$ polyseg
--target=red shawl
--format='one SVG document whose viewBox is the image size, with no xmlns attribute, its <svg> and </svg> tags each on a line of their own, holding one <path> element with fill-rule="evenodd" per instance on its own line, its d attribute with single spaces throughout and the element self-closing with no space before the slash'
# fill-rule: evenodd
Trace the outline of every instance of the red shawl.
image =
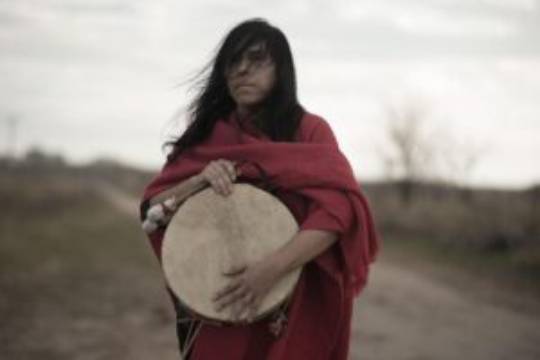
<svg viewBox="0 0 540 360">
<path fill-rule="evenodd" d="M 325 120 L 307 112 L 302 119 L 297 142 L 273 142 L 263 135 L 248 131 L 241 131 L 234 117 L 218 120 L 210 137 L 200 144 L 182 153 L 174 162 L 165 165 L 161 171 L 144 190 L 143 202 L 172 186 L 202 171 L 209 161 L 221 158 L 236 161 L 247 160 L 259 164 L 268 174 L 270 182 L 283 194 L 292 194 L 306 199 L 312 210 L 312 216 L 303 219 L 297 216 L 297 220 L 306 220 L 300 223 L 300 229 L 316 229 L 336 231 L 339 235 L 338 251 L 326 251 L 315 259 L 309 267 L 318 266 L 347 293 L 359 294 L 367 282 L 369 265 L 375 260 L 379 244 L 372 217 L 366 200 L 361 191 L 348 161 L 339 148 L 332 131 Z M 253 167 L 242 167 L 242 173 L 238 181 L 255 182 L 260 180 L 260 173 Z M 158 230 L 149 236 L 157 257 L 161 260 L 161 244 L 164 231 Z M 299 213 L 291 208 L 295 216 Z"/>
</svg>

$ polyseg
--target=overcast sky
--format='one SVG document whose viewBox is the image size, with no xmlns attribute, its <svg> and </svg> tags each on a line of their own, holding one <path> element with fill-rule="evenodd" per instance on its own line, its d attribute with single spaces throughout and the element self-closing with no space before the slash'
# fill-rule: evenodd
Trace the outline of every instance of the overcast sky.
<svg viewBox="0 0 540 360">
<path fill-rule="evenodd" d="M 283 1 L 86 0 L 0 0 L 0 151 L 11 149 L 9 119 L 17 119 L 15 151 L 20 155 L 33 145 L 61 154 L 73 162 L 85 162 L 98 157 L 112 157 L 146 168 L 159 168 L 165 159 L 160 147 L 169 134 L 181 131 L 183 124 L 169 120 L 189 99 L 186 88 L 176 86 L 205 63 L 225 33 L 239 21 L 256 16 L 263 17 L 282 29 L 290 41 L 297 68 L 300 100 L 307 109 L 325 118 L 333 128 L 343 151 L 350 160 L 359 178 L 368 180 L 384 176 L 384 168 L 379 152 L 386 148 L 384 127 L 388 106 L 400 110 L 419 105 L 425 110 L 427 130 L 434 142 L 455 144 L 446 150 L 455 155 L 477 153 L 477 163 L 465 181 L 478 185 L 521 187 L 540 182 L 540 8 L 540 2 L 533 0 L 469 0 Z"/>
</svg>

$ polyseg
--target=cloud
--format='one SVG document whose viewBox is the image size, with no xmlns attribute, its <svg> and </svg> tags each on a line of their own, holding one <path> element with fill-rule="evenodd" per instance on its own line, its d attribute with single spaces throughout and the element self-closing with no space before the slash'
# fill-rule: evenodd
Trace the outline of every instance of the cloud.
<svg viewBox="0 0 540 360">
<path fill-rule="evenodd" d="M 375 21 L 392 26 L 401 31 L 415 35 L 425 36 L 446 37 L 481 36 L 504 37 L 516 35 L 518 31 L 518 26 L 507 19 L 498 17 L 466 13 L 457 14 L 434 6 L 428 3 L 390 2 L 379 1 L 366 3 L 360 2 L 348 2 L 339 9 L 340 16 L 350 22 Z"/>
</svg>

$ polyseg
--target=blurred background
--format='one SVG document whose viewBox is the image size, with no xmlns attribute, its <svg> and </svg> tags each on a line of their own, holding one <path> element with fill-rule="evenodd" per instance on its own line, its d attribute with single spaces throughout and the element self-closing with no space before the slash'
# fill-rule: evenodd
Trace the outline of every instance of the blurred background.
<svg viewBox="0 0 540 360">
<path fill-rule="evenodd" d="M 328 121 L 372 205 L 384 243 L 365 292 L 357 300 L 350 359 L 540 359 L 540 78 L 540 0 L 489 0 L 269 1 L 16 0 L 0 2 L 0 200 L 5 208 L 0 220 L 0 358 L 5 359 L 177 359 L 174 316 L 158 263 L 137 221 L 137 206 L 143 189 L 164 163 L 163 142 L 185 129 L 184 109 L 191 98 L 186 81 L 207 63 L 225 33 L 240 21 L 253 17 L 264 17 L 286 33 L 294 54 L 301 104 Z"/>
</svg>

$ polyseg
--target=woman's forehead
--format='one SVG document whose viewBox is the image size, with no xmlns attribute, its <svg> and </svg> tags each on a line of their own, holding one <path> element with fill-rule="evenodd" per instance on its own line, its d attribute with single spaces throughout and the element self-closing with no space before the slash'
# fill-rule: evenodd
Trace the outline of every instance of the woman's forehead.
<svg viewBox="0 0 540 360">
<path fill-rule="evenodd" d="M 258 41 L 248 46 L 244 49 L 240 48 L 236 51 L 234 52 L 238 55 L 242 55 L 252 53 L 267 53 L 268 51 L 266 44 L 264 41 Z"/>
</svg>

